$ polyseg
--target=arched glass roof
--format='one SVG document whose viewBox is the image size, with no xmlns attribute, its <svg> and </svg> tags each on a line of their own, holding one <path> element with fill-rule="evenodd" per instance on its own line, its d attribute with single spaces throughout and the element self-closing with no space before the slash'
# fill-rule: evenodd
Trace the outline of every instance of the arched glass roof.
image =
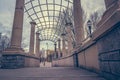
<svg viewBox="0 0 120 80">
<path fill-rule="evenodd" d="M 69 16 L 73 15 L 72 14 L 72 10 L 73 2 L 72 0 L 26 0 L 25 5 L 25 11 L 28 15 L 31 20 L 36 22 L 37 24 L 37 28 L 40 33 L 40 39 L 43 40 L 47 40 L 54 41 L 58 40 L 58 39 L 64 31 L 65 27 L 65 12 L 68 15 L 66 12 L 69 10 Z"/>
</svg>

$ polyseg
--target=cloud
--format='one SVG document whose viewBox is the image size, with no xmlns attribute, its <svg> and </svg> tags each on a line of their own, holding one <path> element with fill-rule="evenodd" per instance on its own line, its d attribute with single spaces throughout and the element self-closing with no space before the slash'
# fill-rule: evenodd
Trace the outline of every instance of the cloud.
<svg viewBox="0 0 120 80">
<path fill-rule="evenodd" d="M 101 9 L 105 10 L 105 5 L 104 0 L 81 0 L 82 6 L 86 13 L 87 11 L 88 15 L 89 15 L 98 10 L 102 10 Z"/>
<path fill-rule="evenodd" d="M 3 0 L 1 1 L 0 2 L 0 32 L 2 32 L 4 34 L 8 35 L 10 37 L 11 32 L 12 28 L 12 26 L 13 20 L 12 22 L 14 14 L 14 10 L 15 4 L 14 5 L 15 1 L 16 0 L 12 0 L 8 2 L 8 0 Z"/>
<path fill-rule="evenodd" d="M 4 34 L 2 35 L 7 35 L 10 39 L 11 33 L 11 29 L 9 28 L 8 30 L 7 26 L 4 26 L 1 22 L 0 25 L 0 33 Z"/>
<path fill-rule="evenodd" d="M 3 25 L 7 26 L 8 28 L 10 26 L 11 28 L 13 18 L 14 16 L 15 0 L 12 0 L 8 2 L 8 0 L 3 0 L 1 1 L 0 2 L 0 22 L 4 24 Z"/>
</svg>

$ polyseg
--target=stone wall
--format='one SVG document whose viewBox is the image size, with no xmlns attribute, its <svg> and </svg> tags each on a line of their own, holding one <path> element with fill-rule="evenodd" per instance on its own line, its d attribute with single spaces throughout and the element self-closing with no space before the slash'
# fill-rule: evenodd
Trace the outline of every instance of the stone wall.
<svg viewBox="0 0 120 80">
<path fill-rule="evenodd" d="M 97 72 L 99 72 L 100 69 L 99 68 L 98 53 L 98 52 L 96 44 L 94 44 L 89 47 L 83 50 L 78 54 L 78 58 L 79 66 L 80 67 L 91 70 Z"/>
<path fill-rule="evenodd" d="M 39 67 L 39 62 L 40 64 L 39 58 L 38 58 L 33 55 L 25 54 L 26 53 L 23 54 L 19 53 L 15 53 L 11 54 L 13 53 L 8 54 L 4 54 L 3 52 L 1 60 L 1 68 L 8 69 L 14 69 L 18 68 L 31 67 Z"/>
<path fill-rule="evenodd" d="M 107 11 L 103 14 L 103 16 L 101 20 L 97 25 L 98 28 L 96 30 L 92 35 L 91 39 L 91 43 L 90 41 L 88 41 L 88 45 L 82 45 L 78 50 L 77 48 L 74 55 L 78 55 L 79 56 L 75 58 L 73 58 L 73 64 L 78 64 L 80 68 L 81 67 L 91 70 L 100 72 L 101 74 L 102 75 L 109 80 L 120 80 L 120 0 L 105 0 L 106 2 Z M 61 59 L 59 64 L 62 64 L 62 59 Z M 65 63 L 64 61 L 67 59 L 63 59 L 63 61 L 64 65 Z M 92 42 L 95 42 L 95 43 L 91 45 Z M 78 62 L 76 59 L 78 58 Z M 78 63 L 75 62 L 77 61 Z M 57 61 L 56 62 L 57 64 Z"/>
<path fill-rule="evenodd" d="M 118 77 L 120 80 L 120 77 L 117 76 L 120 76 L 120 23 L 119 23 L 114 26 L 115 28 L 112 30 L 99 40 L 97 44 L 98 44 L 99 55 L 100 67 L 101 71 L 104 76 L 113 80 L 118 80 Z"/>
<path fill-rule="evenodd" d="M 2 58 L 2 68 L 20 68 L 24 67 L 25 62 L 25 58 L 23 56 L 15 55 L 3 55 Z"/>
<path fill-rule="evenodd" d="M 25 60 L 25 65 L 23 66 L 28 67 L 40 67 L 40 61 L 39 60 L 34 58 L 26 57 Z"/>
<path fill-rule="evenodd" d="M 0 69 L 2 65 L 2 54 L 0 52 Z"/>
<path fill-rule="evenodd" d="M 74 56 L 71 56 L 67 57 L 55 60 L 52 61 L 52 66 L 55 67 L 73 67 L 74 66 L 73 57 Z"/>
<path fill-rule="evenodd" d="M 101 75 L 105 77 L 106 78 L 108 78 L 108 80 L 120 80 L 120 51 L 120 22 L 116 24 L 117 25 L 112 26 L 112 29 L 108 31 L 106 32 L 108 33 L 103 33 L 100 37 L 94 40 L 88 41 L 88 43 L 84 44 L 83 47 L 81 47 L 78 51 L 73 54 L 71 58 L 69 57 L 64 58 L 57 60 L 53 61 L 53 65 L 56 66 L 75 66 L 76 62 L 75 58 L 72 57 L 76 54 L 77 54 L 78 58 L 78 63 L 79 67 L 80 67 L 93 71 L 101 73 Z"/>
<path fill-rule="evenodd" d="M 60 66 L 58 67 L 66 66 L 64 67 L 68 66 L 66 67 L 72 67 L 70 66 L 75 67 L 81 67 L 92 71 L 99 72 L 100 70 L 99 66 L 98 51 L 97 47 L 96 42 L 91 41 L 87 43 L 78 50 L 73 54 L 70 56 L 55 60 L 54 59 L 52 63 L 54 67 L 55 66 Z"/>
</svg>

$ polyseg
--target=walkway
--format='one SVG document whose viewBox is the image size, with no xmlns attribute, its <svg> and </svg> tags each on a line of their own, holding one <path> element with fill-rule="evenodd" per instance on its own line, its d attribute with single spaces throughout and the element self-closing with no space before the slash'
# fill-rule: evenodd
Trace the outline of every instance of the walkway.
<svg viewBox="0 0 120 80">
<path fill-rule="evenodd" d="M 70 68 L 61 67 L 57 68 L 59 67 L 55 67 L 51 68 L 53 67 L 46 68 L 42 67 L 43 68 L 31 68 L 15 69 L 9 69 L 11 70 L 5 69 L 0 69 L 0 80 L 106 80 L 104 79 L 99 77 L 97 74 L 93 73 L 80 69 Z"/>
</svg>

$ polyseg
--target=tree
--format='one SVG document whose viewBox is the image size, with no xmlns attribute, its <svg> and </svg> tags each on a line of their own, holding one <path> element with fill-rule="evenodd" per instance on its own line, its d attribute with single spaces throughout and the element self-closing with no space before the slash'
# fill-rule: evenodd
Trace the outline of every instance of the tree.
<svg viewBox="0 0 120 80">
<path fill-rule="evenodd" d="M 98 27 L 96 26 L 100 19 L 99 13 L 96 11 L 94 13 L 90 15 L 90 19 L 92 22 L 93 26 L 93 30 L 94 30 Z"/>
<path fill-rule="evenodd" d="M 2 51 L 9 47 L 10 45 L 10 40 L 7 35 L 0 35 L 0 51 Z"/>
<path fill-rule="evenodd" d="M 24 48 L 28 47 L 28 44 L 26 44 L 26 37 L 23 37 L 22 42 L 22 48 Z"/>
<path fill-rule="evenodd" d="M 85 24 L 87 20 L 87 12 L 84 12 L 86 11 L 82 8 L 83 20 L 83 24 Z"/>
<path fill-rule="evenodd" d="M 102 15 L 104 11 L 104 9 L 100 9 L 98 10 L 93 12 L 90 16 L 90 20 L 92 21 L 93 27 L 93 31 L 97 29 L 97 25 L 98 23 L 101 19 Z"/>
<path fill-rule="evenodd" d="M 89 34 L 88 29 L 87 31 L 86 23 L 88 19 L 87 20 L 88 15 L 86 11 L 82 8 L 83 19 L 81 20 L 83 20 L 83 24 L 84 34 L 84 38 L 86 38 Z"/>
</svg>

